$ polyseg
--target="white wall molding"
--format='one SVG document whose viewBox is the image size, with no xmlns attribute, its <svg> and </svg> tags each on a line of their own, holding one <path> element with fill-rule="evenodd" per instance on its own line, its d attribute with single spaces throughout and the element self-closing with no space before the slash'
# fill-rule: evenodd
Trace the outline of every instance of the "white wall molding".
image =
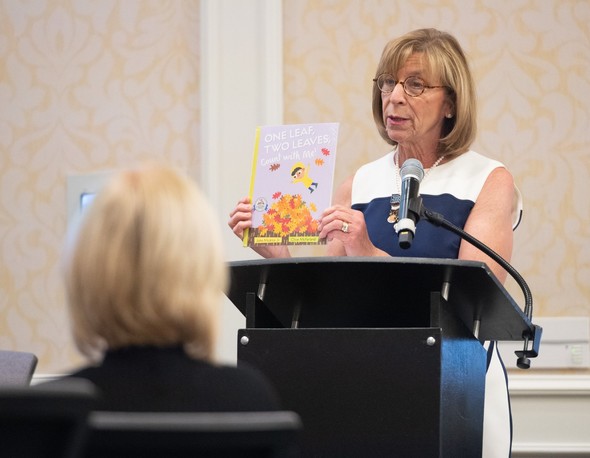
<svg viewBox="0 0 590 458">
<path fill-rule="evenodd" d="M 557 458 L 566 457 L 570 458 L 575 457 L 586 457 L 590 456 L 590 442 L 583 444 L 551 443 L 538 442 L 533 443 L 518 443 L 513 446 L 513 458 L 523 457 L 546 457 Z"/>
<path fill-rule="evenodd" d="M 517 374 L 511 373 L 509 376 L 509 386 L 511 394 L 519 396 L 544 395 L 577 396 L 590 396 L 590 375 L 562 374 Z"/>
<path fill-rule="evenodd" d="M 250 259 L 257 256 L 252 250 L 243 248 L 242 244 L 226 225 L 229 215 L 239 198 L 246 196 L 249 188 L 256 125 L 283 123 L 283 57 L 282 0 L 200 0 L 201 110 L 201 148 L 202 168 L 196 174 L 201 185 L 217 212 L 221 225 L 221 233 L 229 260 Z M 223 305 L 222 327 L 217 346 L 217 353 L 221 362 L 234 363 L 237 358 L 237 330 L 245 325 L 245 319 L 227 299 Z"/>
<path fill-rule="evenodd" d="M 199 180 L 212 201 L 220 210 L 224 210 L 246 191 L 249 180 L 255 127 L 260 124 L 281 123 L 283 110 L 282 2 L 273 0 L 201 0 L 201 29 L 200 33 L 201 53 L 201 154 L 203 167 L 199 172 Z M 225 212 L 221 215 L 226 218 Z"/>
<path fill-rule="evenodd" d="M 554 458 L 590 456 L 590 376 L 582 374 L 548 374 L 530 373 L 524 374 L 510 373 L 509 378 L 514 427 L 513 458 L 526 457 L 550 457 Z"/>
</svg>

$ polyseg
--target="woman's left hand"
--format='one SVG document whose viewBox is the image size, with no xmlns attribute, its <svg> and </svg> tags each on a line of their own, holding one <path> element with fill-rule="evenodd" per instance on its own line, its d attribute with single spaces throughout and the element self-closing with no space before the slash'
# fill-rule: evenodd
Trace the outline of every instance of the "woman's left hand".
<svg viewBox="0 0 590 458">
<path fill-rule="evenodd" d="M 338 241 L 344 249 L 346 256 L 378 256 L 384 254 L 372 244 L 369 238 L 363 213 L 341 205 L 335 205 L 326 209 L 323 213 L 319 223 L 320 238 L 325 238 L 329 244 Z"/>
</svg>

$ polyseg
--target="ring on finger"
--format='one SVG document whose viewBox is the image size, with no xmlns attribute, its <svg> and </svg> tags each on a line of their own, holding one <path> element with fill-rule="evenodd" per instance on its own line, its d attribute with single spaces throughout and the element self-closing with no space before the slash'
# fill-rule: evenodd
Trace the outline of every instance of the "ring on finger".
<svg viewBox="0 0 590 458">
<path fill-rule="evenodd" d="M 341 231 L 344 233 L 348 233 L 349 231 L 349 223 L 344 221 L 342 223 Z"/>
</svg>

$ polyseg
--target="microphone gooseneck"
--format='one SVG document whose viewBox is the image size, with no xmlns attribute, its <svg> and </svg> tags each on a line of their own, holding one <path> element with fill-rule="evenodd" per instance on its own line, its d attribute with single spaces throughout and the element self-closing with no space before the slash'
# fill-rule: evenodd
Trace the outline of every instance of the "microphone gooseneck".
<svg viewBox="0 0 590 458">
<path fill-rule="evenodd" d="M 517 366 L 522 369 L 526 369 L 530 368 L 530 358 L 537 357 L 542 333 L 542 327 L 532 324 L 533 314 L 533 299 L 532 294 L 528 285 L 524 279 L 514 267 L 500 255 L 482 242 L 445 219 L 443 215 L 429 210 L 423 207 L 420 214 L 430 222 L 435 225 L 449 230 L 473 245 L 486 254 L 496 262 L 517 282 L 523 293 L 525 301 L 524 313 L 531 323 L 533 327 L 531 331 L 523 335 L 524 347 L 522 351 L 516 351 L 517 361 Z M 529 342 L 532 341 L 532 348 L 529 349 Z"/>
</svg>

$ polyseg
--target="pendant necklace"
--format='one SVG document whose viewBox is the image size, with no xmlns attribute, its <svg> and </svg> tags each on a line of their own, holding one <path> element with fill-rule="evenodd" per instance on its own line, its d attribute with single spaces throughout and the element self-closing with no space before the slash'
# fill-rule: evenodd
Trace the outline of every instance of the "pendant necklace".
<svg viewBox="0 0 590 458">
<path fill-rule="evenodd" d="M 398 162 L 398 151 L 396 151 L 394 155 L 394 172 L 397 192 L 392 194 L 390 200 L 390 209 L 387 221 L 392 224 L 397 222 L 401 199 L 401 182 L 400 170 Z M 430 168 L 426 170 L 424 176 L 422 180 L 424 180 L 431 171 L 439 165 L 441 161 L 445 158 L 445 154 L 439 158 L 435 162 Z"/>
</svg>

